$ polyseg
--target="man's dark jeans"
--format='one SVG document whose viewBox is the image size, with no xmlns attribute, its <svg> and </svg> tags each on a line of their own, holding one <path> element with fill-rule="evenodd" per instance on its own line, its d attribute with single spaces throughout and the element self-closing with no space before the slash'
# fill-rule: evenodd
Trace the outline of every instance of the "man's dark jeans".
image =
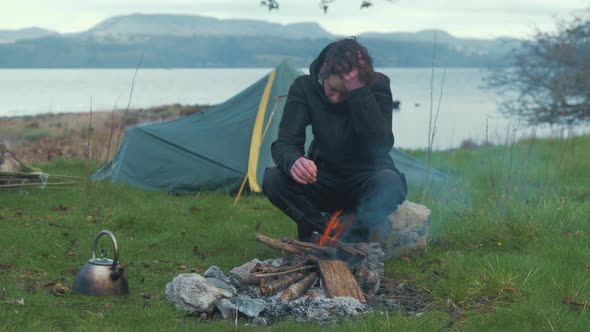
<svg viewBox="0 0 590 332">
<path fill-rule="evenodd" d="M 393 170 L 385 169 L 372 172 L 361 172 L 346 176 L 319 170 L 316 183 L 303 185 L 298 183 L 278 168 L 274 167 L 266 169 L 263 182 L 263 191 L 272 203 L 297 223 L 299 240 L 309 241 L 314 231 L 322 233 L 326 225 L 326 219 L 321 212 L 332 213 L 337 210 L 344 209 L 346 214 L 354 215 L 356 219 L 354 225 L 347 234 L 348 239 L 356 242 L 367 241 L 368 229 L 372 227 L 382 227 L 388 215 L 395 211 L 404 200 L 407 192 L 407 187 L 404 176 Z"/>
</svg>

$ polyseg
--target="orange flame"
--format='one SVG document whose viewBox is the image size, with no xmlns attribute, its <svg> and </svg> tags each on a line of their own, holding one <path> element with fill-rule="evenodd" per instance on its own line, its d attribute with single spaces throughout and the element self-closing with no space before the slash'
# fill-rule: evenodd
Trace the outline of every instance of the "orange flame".
<svg viewBox="0 0 590 332">
<path fill-rule="evenodd" d="M 325 230 L 318 243 L 320 246 L 324 246 L 325 243 L 329 245 L 339 238 L 346 229 L 349 226 L 344 223 L 341 223 L 338 217 L 342 212 L 344 210 L 337 210 L 332 216 Z"/>
</svg>

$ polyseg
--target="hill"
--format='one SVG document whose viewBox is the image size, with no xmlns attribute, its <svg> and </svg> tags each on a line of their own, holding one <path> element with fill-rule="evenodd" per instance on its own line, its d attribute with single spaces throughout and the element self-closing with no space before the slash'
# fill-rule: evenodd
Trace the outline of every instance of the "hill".
<svg viewBox="0 0 590 332">
<path fill-rule="evenodd" d="M 154 14 L 133 14 L 124 16 L 117 16 L 105 20 L 88 30 L 75 35 L 79 37 L 130 36 L 163 36 L 186 37 L 200 36 L 205 37 L 232 36 L 236 37 L 253 36 L 270 36 L 291 39 L 322 38 L 333 38 L 332 34 L 323 29 L 319 24 L 310 22 L 283 25 L 259 20 L 229 19 L 219 19 L 210 17 L 191 15 Z"/>
<path fill-rule="evenodd" d="M 56 36 L 60 34 L 57 32 L 45 29 L 34 27 L 30 27 L 32 28 L 28 28 L 16 30 L 0 30 L 0 43 L 10 43 L 14 42 L 18 40 L 40 38 L 50 36 Z"/>
<path fill-rule="evenodd" d="M 219 19 L 201 16 L 156 14 L 150 15 L 135 14 L 109 18 L 86 31 L 70 34 L 58 34 L 47 32 L 33 39 L 21 37 L 12 43 L 0 44 L 0 68 L 77 68 L 81 67 L 108 68 L 135 67 L 142 56 L 142 67 L 161 68 L 228 67 L 273 67 L 286 58 L 291 58 L 295 65 L 305 68 L 326 44 L 341 37 L 329 33 L 316 23 L 301 23 L 284 25 L 262 21 L 252 20 Z M 453 67 L 485 67 L 503 65 L 506 54 L 520 42 L 513 39 L 464 39 L 455 37 L 443 31 L 427 30 L 413 33 L 362 33 L 359 38 L 371 51 L 377 67 L 431 67 L 433 42 L 436 33 L 438 65 Z M 14 33 L 12 39 L 19 35 Z"/>
</svg>

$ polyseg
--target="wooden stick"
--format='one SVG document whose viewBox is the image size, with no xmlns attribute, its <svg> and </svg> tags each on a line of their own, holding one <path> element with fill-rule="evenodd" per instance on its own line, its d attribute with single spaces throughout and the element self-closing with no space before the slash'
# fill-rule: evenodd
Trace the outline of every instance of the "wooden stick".
<svg viewBox="0 0 590 332">
<path fill-rule="evenodd" d="M 260 273 L 252 274 L 253 277 L 260 278 L 271 277 L 284 275 L 289 274 L 295 272 L 307 270 L 316 267 L 313 265 L 306 265 L 308 266 L 304 266 L 293 268 L 291 269 L 278 272 L 268 273 Z"/>
<path fill-rule="evenodd" d="M 314 250 L 323 253 L 327 255 L 331 258 L 336 254 L 336 249 L 330 247 L 324 246 L 320 246 L 314 243 L 307 242 L 303 242 L 291 239 L 285 237 L 280 241 L 291 244 L 295 246 Z"/>
<path fill-rule="evenodd" d="M 318 259 L 315 255 L 311 254 L 308 253 L 306 257 L 308 258 L 306 259 L 312 262 L 317 264 L 319 261 L 319 257 Z"/>
<path fill-rule="evenodd" d="M 301 250 L 297 249 L 296 247 L 290 244 L 284 243 L 280 241 L 272 239 L 261 234 L 257 234 L 256 237 L 256 241 L 266 245 L 274 249 L 285 253 L 289 253 L 300 257 L 302 254 Z"/>
<path fill-rule="evenodd" d="M 284 290 L 281 295 L 281 301 L 286 302 L 297 298 L 307 291 L 318 279 L 318 275 L 315 271 L 298 282 L 288 287 L 288 289 Z"/>
<path fill-rule="evenodd" d="M 305 258 L 295 264 L 291 265 L 286 264 L 278 267 L 269 266 L 265 266 L 258 263 L 252 270 L 251 273 L 272 273 L 281 272 L 306 265 L 310 261 L 306 258 Z"/>
<path fill-rule="evenodd" d="M 28 187 L 34 187 L 43 186 L 43 184 L 39 182 L 40 183 L 32 183 L 14 184 L 0 185 L 0 188 L 9 188 Z M 69 185 L 80 184 L 80 182 L 58 182 L 56 183 L 46 183 L 45 186 L 56 185 Z"/>
<path fill-rule="evenodd" d="M 293 273 L 288 275 L 287 275 L 282 278 L 260 286 L 260 290 L 262 295 L 267 297 L 276 293 L 288 287 L 292 284 L 304 278 L 304 274 L 300 273 Z"/>
<path fill-rule="evenodd" d="M 32 173 L 16 172 L 0 172 L 0 176 L 5 176 L 3 175 L 21 177 L 34 178 L 38 178 L 39 174 Z M 77 176 L 73 176 L 57 175 L 49 174 L 47 175 L 51 178 L 60 178 L 77 179 L 82 180 L 82 178 Z"/>
<path fill-rule="evenodd" d="M 365 251 L 357 249 L 353 247 L 338 240 L 333 240 L 332 244 L 334 247 L 343 251 L 350 255 L 357 256 L 361 256 L 365 257 L 368 255 Z"/>
</svg>

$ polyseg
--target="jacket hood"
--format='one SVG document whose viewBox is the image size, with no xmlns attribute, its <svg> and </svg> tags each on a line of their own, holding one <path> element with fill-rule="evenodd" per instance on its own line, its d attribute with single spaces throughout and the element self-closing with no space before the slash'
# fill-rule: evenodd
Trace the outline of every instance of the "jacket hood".
<svg viewBox="0 0 590 332">
<path fill-rule="evenodd" d="M 331 43 L 325 47 L 320 53 L 316 59 L 312 62 L 309 68 L 309 72 L 311 77 L 312 77 L 315 82 L 318 82 L 319 76 L 320 71 L 324 63 L 324 61 L 326 54 L 328 50 L 334 43 Z"/>
</svg>

